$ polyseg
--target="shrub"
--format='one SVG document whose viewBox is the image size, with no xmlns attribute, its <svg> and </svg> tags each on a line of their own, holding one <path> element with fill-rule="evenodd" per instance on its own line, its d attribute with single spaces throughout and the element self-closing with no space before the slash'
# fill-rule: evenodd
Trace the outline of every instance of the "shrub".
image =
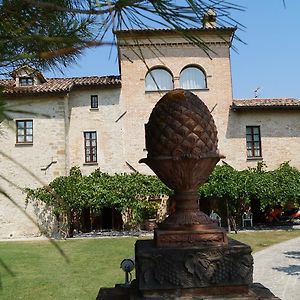
<svg viewBox="0 0 300 300">
<path fill-rule="evenodd" d="M 71 236 L 75 225 L 75 221 L 80 222 L 79 217 L 83 210 L 88 208 L 95 212 L 100 211 L 105 207 L 113 207 L 121 212 L 123 212 L 129 209 L 132 213 L 132 218 L 130 222 L 132 226 L 142 222 L 145 218 L 145 214 L 156 209 L 148 198 L 152 196 L 169 194 L 170 190 L 155 176 L 145 175 L 138 173 L 126 173 L 110 175 L 102 172 L 98 169 L 87 176 L 82 176 L 79 167 L 73 167 L 70 171 L 70 176 L 62 176 L 55 179 L 47 186 L 36 189 L 27 189 L 27 202 L 31 201 L 35 202 L 40 201 L 52 208 L 52 213 L 62 222 L 66 223 L 68 228 L 68 236 Z"/>
</svg>

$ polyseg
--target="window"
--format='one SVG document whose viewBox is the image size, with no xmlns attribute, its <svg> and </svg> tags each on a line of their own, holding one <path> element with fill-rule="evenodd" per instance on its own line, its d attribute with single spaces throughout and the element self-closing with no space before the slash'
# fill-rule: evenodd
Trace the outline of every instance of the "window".
<svg viewBox="0 0 300 300">
<path fill-rule="evenodd" d="M 186 67 L 181 71 L 180 76 L 180 84 L 181 88 L 189 90 L 196 89 L 206 89 L 207 87 L 206 80 L 206 76 L 204 72 L 200 69 L 197 67 Z"/>
<path fill-rule="evenodd" d="M 249 158 L 262 157 L 261 144 L 260 126 L 246 126 L 246 135 L 247 153 L 247 157 Z"/>
<path fill-rule="evenodd" d="M 98 108 L 98 95 L 91 95 L 91 108 L 95 108 L 94 109 Z"/>
<path fill-rule="evenodd" d="M 158 69 L 154 69 L 147 73 L 145 80 L 145 90 L 148 91 L 160 91 L 173 90 L 173 78 L 170 72 L 166 70 L 161 68 L 156 68 Z"/>
<path fill-rule="evenodd" d="M 31 77 L 20 77 L 19 80 L 19 85 L 22 86 L 32 86 L 34 82 L 33 78 Z"/>
<path fill-rule="evenodd" d="M 16 141 L 18 143 L 32 143 L 33 141 L 33 121 L 31 120 L 17 120 L 16 123 L 16 128 L 17 132 Z"/>
<path fill-rule="evenodd" d="M 85 162 L 88 163 L 93 163 L 97 162 L 97 136 L 96 131 L 91 131 L 89 132 L 84 132 L 85 158 Z"/>
</svg>

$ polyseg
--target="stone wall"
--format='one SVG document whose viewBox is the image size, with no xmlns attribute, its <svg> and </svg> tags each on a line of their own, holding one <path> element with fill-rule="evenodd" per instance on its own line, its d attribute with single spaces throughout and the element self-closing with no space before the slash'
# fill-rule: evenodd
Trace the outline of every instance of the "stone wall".
<svg viewBox="0 0 300 300">
<path fill-rule="evenodd" d="M 246 126 L 260 126 L 261 134 L 262 158 L 270 170 L 272 169 L 278 168 L 280 164 L 286 161 L 290 161 L 290 164 L 300 169 L 299 147 L 300 139 L 300 112 L 291 110 L 277 111 L 279 110 L 264 110 L 260 111 L 242 111 L 237 112 L 229 111 L 226 137 L 229 142 L 232 146 L 231 151 L 226 152 L 226 161 L 235 168 L 240 169 L 244 169 L 248 167 L 255 167 L 260 160 L 247 160 L 246 143 Z"/>
<path fill-rule="evenodd" d="M 15 113 L 11 114 L 12 120 L 8 122 L 5 121 L 1 123 L 1 127 L 0 142 L 1 146 L 0 163 L 0 187 L 10 196 L 12 201 L 0 194 L 0 237 L 16 237 L 32 235 L 38 235 L 38 228 L 33 224 L 22 210 L 25 208 L 25 194 L 21 192 L 23 188 L 30 187 L 37 187 L 47 183 L 56 177 L 66 174 L 65 161 L 65 129 L 64 101 L 63 97 L 45 98 L 35 97 L 17 100 L 12 99 L 8 100 L 10 105 L 14 106 L 19 111 L 25 111 L 29 113 Z M 33 144 L 16 144 L 16 135 L 15 120 L 33 119 Z M 30 216 L 34 216 L 33 212 L 33 208 L 30 204 L 26 211 Z M 11 202 L 16 201 L 16 205 Z"/>
<path fill-rule="evenodd" d="M 88 174 L 96 168 L 100 168 L 101 171 L 111 173 L 129 171 L 124 160 L 123 151 L 123 134 L 124 136 L 123 126 L 124 118 L 121 117 L 125 111 L 122 105 L 120 97 L 120 89 L 106 89 L 104 90 L 96 89 L 90 90 L 78 91 L 69 95 L 69 133 L 68 137 L 69 147 L 69 154 L 70 166 L 79 166 L 82 170 L 84 174 Z M 84 131 L 97 131 L 97 163 L 85 163 L 84 150 Z M 91 95 L 98 95 L 99 109 L 91 109 L 90 104 L 90 99 Z"/>
</svg>

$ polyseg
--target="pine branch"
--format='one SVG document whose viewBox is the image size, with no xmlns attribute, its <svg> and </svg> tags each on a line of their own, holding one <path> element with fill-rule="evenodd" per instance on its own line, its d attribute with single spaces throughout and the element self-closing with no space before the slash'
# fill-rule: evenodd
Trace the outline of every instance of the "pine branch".
<svg viewBox="0 0 300 300">
<path fill-rule="evenodd" d="M 88 48 L 108 45 L 115 46 L 116 30 L 128 30 L 154 28 L 167 28 L 177 30 L 185 38 L 205 51 L 208 55 L 211 51 L 201 39 L 190 36 L 183 30 L 190 28 L 199 28 L 203 18 L 208 9 L 213 9 L 218 17 L 218 25 L 232 27 L 237 25 L 242 28 L 241 24 L 232 19 L 231 12 L 235 10 L 243 10 L 242 6 L 235 4 L 231 1 L 209 0 L 184 0 L 179 3 L 174 0 L 114 0 L 110 1 L 104 0 L 93 1 L 89 0 L 46 0 L 42 1 L 34 0 L 17 0 L 13 1 L 2 1 L 0 5 L 0 74 L 12 70 L 16 65 L 29 64 L 41 70 L 46 69 L 60 68 L 74 62 Z M 107 38 L 112 30 L 114 35 L 111 41 Z M 240 39 L 235 35 L 236 40 Z"/>
</svg>

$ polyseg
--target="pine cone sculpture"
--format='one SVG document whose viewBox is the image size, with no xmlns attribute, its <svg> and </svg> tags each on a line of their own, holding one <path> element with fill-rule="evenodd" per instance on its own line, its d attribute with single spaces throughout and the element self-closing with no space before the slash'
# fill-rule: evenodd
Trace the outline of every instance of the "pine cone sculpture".
<svg viewBox="0 0 300 300">
<path fill-rule="evenodd" d="M 169 92 L 158 101 L 150 116 L 148 124 L 146 124 L 146 147 L 148 151 L 148 158 L 161 157 L 184 158 L 202 158 L 218 154 L 217 145 L 218 141 L 217 136 L 217 130 L 213 119 L 207 107 L 197 96 L 190 92 L 180 89 Z"/>
</svg>

